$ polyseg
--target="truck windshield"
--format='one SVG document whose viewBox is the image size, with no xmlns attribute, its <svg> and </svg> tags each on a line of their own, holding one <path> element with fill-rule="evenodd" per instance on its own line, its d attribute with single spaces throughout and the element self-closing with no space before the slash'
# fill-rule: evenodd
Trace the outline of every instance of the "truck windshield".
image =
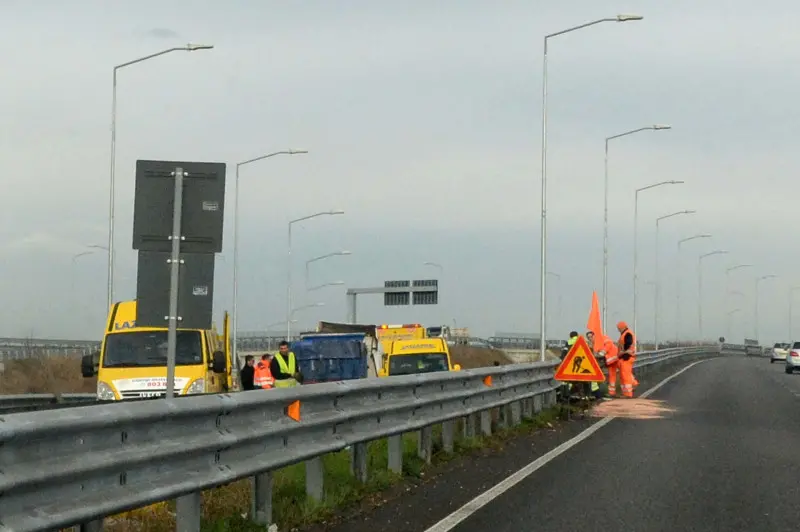
<svg viewBox="0 0 800 532">
<path fill-rule="evenodd" d="M 140 331 L 112 334 L 106 336 L 103 360 L 103 367 L 150 367 L 167 366 L 167 331 Z M 178 331 L 176 343 L 176 365 L 181 366 L 203 364 L 202 348 L 202 338 L 199 331 Z"/>
<path fill-rule="evenodd" d="M 389 357 L 389 375 L 402 375 L 443 371 L 449 371 L 446 353 L 423 353 L 421 354 L 395 355 Z"/>
</svg>

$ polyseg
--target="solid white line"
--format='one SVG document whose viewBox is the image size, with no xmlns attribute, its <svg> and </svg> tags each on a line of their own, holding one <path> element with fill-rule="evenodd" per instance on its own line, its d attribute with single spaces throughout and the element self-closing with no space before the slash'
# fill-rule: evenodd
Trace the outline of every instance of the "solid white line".
<svg viewBox="0 0 800 532">
<path fill-rule="evenodd" d="M 424 531 L 427 532 L 448 532 L 454 528 L 460 523 L 486 505 L 516 485 L 536 471 L 557 457 L 584 440 L 612 421 L 616 417 L 607 417 L 597 422 L 571 439 L 561 444 L 532 462 L 464 505 L 434 525 Z M 711 360 L 707 359 L 695 362 L 666 378 L 640 396 L 642 398 L 646 398 L 670 381 L 696 365 Z"/>
</svg>

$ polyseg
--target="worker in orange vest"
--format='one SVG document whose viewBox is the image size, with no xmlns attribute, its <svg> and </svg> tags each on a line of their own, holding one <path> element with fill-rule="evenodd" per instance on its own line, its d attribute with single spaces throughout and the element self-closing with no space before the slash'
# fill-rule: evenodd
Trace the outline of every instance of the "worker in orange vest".
<svg viewBox="0 0 800 532">
<path fill-rule="evenodd" d="M 271 358 L 270 354 L 264 354 L 259 362 L 256 364 L 254 374 L 254 388 L 270 389 L 274 387 L 274 379 L 270 368 Z"/>
<path fill-rule="evenodd" d="M 638 384 L 633 374 L 633 367 L 636 357 L 636 339 L 634 334 L 623 320 L 616 325 L 620 335 L 618 343 L 618 351 L 620 375 L 622 383 L 622 392 L 624 397 L 632 398 L 635 384 Z"/>
<path fill-rule="evenodd" d="M 608 395 L 611 397 L 616 397 L 616 392 L 617 375 L 619 368 L 619 359 L 618 355 L 619 351 L 617 345 L 609 337 L 604 335 L 602 341 L 602 347 L 600 353 L 604 358 L 608 373 Z"/>
</svg>

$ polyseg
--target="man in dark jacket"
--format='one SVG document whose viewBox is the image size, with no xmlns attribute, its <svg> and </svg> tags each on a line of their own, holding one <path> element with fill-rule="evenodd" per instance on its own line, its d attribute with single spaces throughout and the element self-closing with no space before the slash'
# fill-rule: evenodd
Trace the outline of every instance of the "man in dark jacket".
<svg viewBox="0 0 800 532">
<path fill-rule="evenodd" d="M 251 355 L 246 355 L 245 360 L 245 367 L 240 370 L 240 375 L 242 390 L 254 390 L 254 357 Z"/>
</svg>

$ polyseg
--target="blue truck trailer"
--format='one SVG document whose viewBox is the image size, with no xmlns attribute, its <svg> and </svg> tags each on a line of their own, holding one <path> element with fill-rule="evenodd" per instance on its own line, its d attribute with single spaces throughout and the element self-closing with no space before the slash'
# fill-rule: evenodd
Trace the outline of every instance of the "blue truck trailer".
<svg viewBox="0 0 800 532">
<path fill-rule="evenodd" d="M 291 349 L 295 354 L 298 366 L 304 378 L 304 384 L 309 384 L 366 378 L 368 371 L 368 352 L 364 342 L 365 333 L 311 333 L 302 335 L 300 339 L 292 343 Z"/>
</svg>

